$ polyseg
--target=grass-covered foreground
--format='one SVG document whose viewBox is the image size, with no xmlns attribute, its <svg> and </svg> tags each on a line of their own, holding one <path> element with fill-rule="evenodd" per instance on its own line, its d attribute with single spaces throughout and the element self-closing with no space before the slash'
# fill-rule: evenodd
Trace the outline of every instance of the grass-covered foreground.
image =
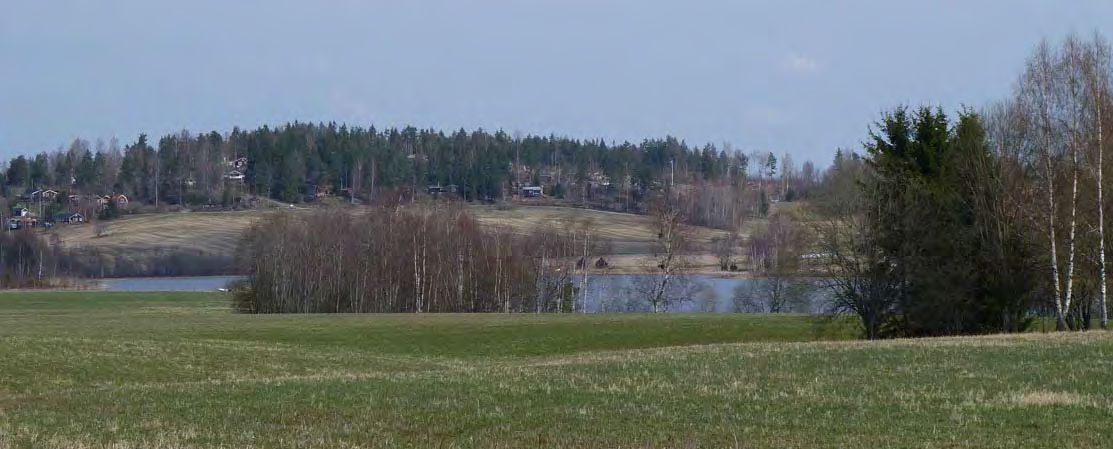
<svg viewBox="0 0 1113 449">
<path fill-rule="evenodd" d="M 695 447 L 1109 447 L 1113 440 L 1113 335 L 1097 333 L 882 342 L 800 342 L 847 337 L 852 330 L 817 331 L 808 318 L 743 316 L 241 316 L 227 313 L 223 296 L 200 294 L 37 293 L 0 295 L 0 447 Z"/>
</svg>

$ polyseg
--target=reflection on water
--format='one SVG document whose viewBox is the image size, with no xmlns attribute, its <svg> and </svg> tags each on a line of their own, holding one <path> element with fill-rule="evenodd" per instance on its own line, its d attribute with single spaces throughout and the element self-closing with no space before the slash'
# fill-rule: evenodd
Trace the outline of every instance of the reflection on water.
<svg viewBox="0 0 1113 449">
<path fill-rule="evenodd" d="M 674 281 L 669 296 L 684 299 L 669 306 L 667 311 L 688 313 L 697 312 L 720 313 L 755 312 L 769 312 L 771 298 L 776 298 L 776 305 L 782 312 L 815 313 L 819 311 L 826 293 L 815 279 L 785 279 L 777 280 L 738 278 L 722 278 L 700 275 L 690 275 Z M 653 276 L 635 275 L 612 275 L 608 276 L 589 276 L 587 292 L 587 311 L 594 313 L 651 311 L 651 306 L 647 300 L 651 289 L 647 284 L 655 280 Z"/>
<path fill-rule="evenodd" d="M 686 300 L 670 306 L 668 310 L 675 312 L 713 312 L 720 313 L 768 311 L 768 298 L 776 293 L 785 301 L 782 311 L 813 313 L 818 311 L 826 292 L 818 288 L 816 280 L 803 280 L 783 285 L 770 285 L 768 280 L 725 278 L 697 275 L 681 276 L 672 296 L 682 297 Z M 651 307 L 647 301 L 647 283 L 653 280 L 651 276 L 635 275 L 608 275 L 604 276 L 589 276 L 586 299 L 588 313 L 610 313 L 650 311 Z M 109 291 L 207 291 L 214 292 L 224 288 L 232 281 L 243 279 L 238 276 L 213 276 L 207 277 L 106 279 L 99 282 Z M 577 277 L 574 284 L 578 287 L 580 281 Z"/>
</svg>

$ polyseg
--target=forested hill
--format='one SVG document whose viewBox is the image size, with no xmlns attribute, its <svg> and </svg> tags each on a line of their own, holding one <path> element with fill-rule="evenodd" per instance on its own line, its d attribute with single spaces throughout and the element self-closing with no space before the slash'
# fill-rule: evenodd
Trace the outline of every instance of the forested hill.
<svg viewBox="0 0 1113 449">
<path fill-rule="evenodd" d="M 381 191 L 407 196 L 412 192 L 427 193 L 430 186 L 451 187 L 465 200 L 500 199 L 519 186 L 543 185 L 546 195 L 561 196 L 568 194 L 582 200 L 601 191 L 631 197 L 660 181 L 744 187 L 748 169 L 755 170 L 759 177 L 776 171 L 776 157 L 766 152 L 758 164 L 745 154 L 711 145 L 695 147 L 673 137 L 618 144 L 551 136 L 524 136 L 478 130 L 447 133 L 435 130 L 359 128 L 333 124 L 292 123 L 281 127 L 194 134 L 185 131 L 153 141 L 143 134 L 131 143 L 77 141 L 55 151 L 11 160 L 2 175 L 8 199 L 46 188 L 81 197 L 114 193 L 127 195 L 133 207 L 140 204 L 229 204 L 246 194 L 269 197 L 286 202 L 301 202 L 326 193 L 367 198 Z M 816 178 L 810 162 L 803 167 L 803 178 Z M 781 160 L 785 171 L 795 170 L 790 161 Z"/>
</svg>

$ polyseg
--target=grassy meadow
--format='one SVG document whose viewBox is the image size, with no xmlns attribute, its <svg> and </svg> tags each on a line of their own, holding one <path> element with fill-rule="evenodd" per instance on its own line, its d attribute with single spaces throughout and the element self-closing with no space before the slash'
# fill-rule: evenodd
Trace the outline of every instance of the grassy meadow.
<svg viewBox="0 0 1113 449">
<path fill-rule="evenodd" d="M 875 342 L 850 341 L 856 330 L 844 322 L 821 328 L 809 317 L 725 315 L 532 316 L 528 315 L 250 316 L 230 314 L 220 294 L 72 292 L 0 294 L 0 447 L 55 448 L 107 447 L 122 448 L 263 447 L 290 448 L 397 447 L 948 447 L 1108 447 L 1113 441 L 1113 334 L 1087 333 Z"/>
</svg>

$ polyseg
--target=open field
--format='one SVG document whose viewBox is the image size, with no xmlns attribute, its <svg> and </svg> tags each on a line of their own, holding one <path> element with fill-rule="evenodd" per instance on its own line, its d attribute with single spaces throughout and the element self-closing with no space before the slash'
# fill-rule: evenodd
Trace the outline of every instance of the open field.
<svg viewBox="0 0 1113 449">
<path fill-rule="evenodd" d="M 232 255 L 244 230 L 274 209 L 264 209 L 253 211 L 221 212 L 179 212 L 128 216 L 109 222 L 106 233 L 98 237 L 93 224 L 58 226 L 58 233 L 64 245 L 71 248 L 94 247 L 108 254 L 137 254 L 156 249 L 197 251 L 214 255 Z M 518 232 L 527 232 L 544 222 L 559 226 L 586 218 L 596 225 L 601 236 L 612 241 L 615 258 L 611 261 L 614 273 L 629 273 L 642 272 L 656 264 L 644 257 L 652 252 L 656 232 L 652 228 L 651 218 L 645 216 L 566 207 L 524 206 L 501 212 L 492 206 L 476 206 L 468 207 L 482 224 L 505 226 Z M 696 271 L 718 272 L 714 258 L 706 254 L 696 258 Z M 710 238 L 724 232 L 705 228 L 697 228 L 697 243 L 706 243 Z M 762 220 L 752 220 L 742 229 L 743 234 L 750 232 Z M 301 208 L 296 213 L 312 213 L 312 208 Z"/>
<path fill-rule="evenodd" d="M 223 296 L 206 294 L 71 293 L 0 294 L 0 447 L 166 447 L 1002 447 L 1107 447 L 1113 437 L 1113 360 L 1113 337 L 1108 332 L 880 342 L 821 341 L 846 339 L 854 330 L 836 327 L 819 333 L 807 317 L 793 316 L 692 315 L 648 316 L 409 315 L 383 316 L 240 316 L 227 313 Z"/>
<path fill-rule="evenodd" d="M 57 229 L 64 245 L 68 247 L 96 247 L 112 253 L 138 250 L 142 251 L 158 248 L 174 249 L 183 248 L 202 251 L 211 254 L 229 254 L 233 253 L 244 230 L 264 215 L 265 211 L 239 211 L 235 212 L 178 212 L 127 216 L 108 222 L 106 235 L 97 237 L 94 224 L 60 225 Z"/>
</svg>

